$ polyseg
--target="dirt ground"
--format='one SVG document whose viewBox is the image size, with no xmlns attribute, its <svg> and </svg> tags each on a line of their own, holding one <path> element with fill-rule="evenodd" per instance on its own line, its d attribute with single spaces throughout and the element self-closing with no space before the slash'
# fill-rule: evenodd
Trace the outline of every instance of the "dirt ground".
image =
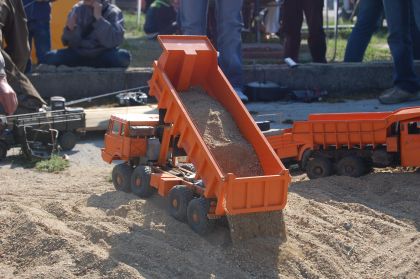
<svg viewBox="0 0 420 279">
<path fill-rule="evenodd" d="M 111 167 L 101 162 L 99 150 L 102 141 L 89 139 L 77 146 L 71 157 L 71 167 L 62 173 L 49 174 L 23 168 L 10 161 L 0 164 L 0 278 L 356 278 L 418 278 L 420 271 L 420 173 L 388 170 L 359 178 L 333 177 L 309 182 L 304 175 L 295 174 L 293 183 L 290 188 L 287 208 L 284 212 L 288 235 L 287 241 L 282 243 L 279 239 L 269 238 L 248 240 L 234 246 L 230 241 L 228 228 L 220 226 L 208 237 L 201 237 L 191 231 L 188 225 L 179 222 L 167 215 L 165 200 L 157 195 L 147 200 L 142 200 L 133 195 L 114 191 L 110 178 Z"/>
</svg>

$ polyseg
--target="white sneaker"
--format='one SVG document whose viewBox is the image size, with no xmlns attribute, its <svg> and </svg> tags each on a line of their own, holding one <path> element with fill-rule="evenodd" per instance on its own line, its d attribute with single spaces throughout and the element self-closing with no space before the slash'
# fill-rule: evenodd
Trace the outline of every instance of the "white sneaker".
<svg viewBox="0 0 420 279">
<path fill-rule="evenodd" d="M 235 91 L 238 96 L 241 100 L 241 101 L 245 103 L 248 102 L 249 99 L 248 98 L 242 91 L 240 88 L 234 88 Z"/>
</svg>

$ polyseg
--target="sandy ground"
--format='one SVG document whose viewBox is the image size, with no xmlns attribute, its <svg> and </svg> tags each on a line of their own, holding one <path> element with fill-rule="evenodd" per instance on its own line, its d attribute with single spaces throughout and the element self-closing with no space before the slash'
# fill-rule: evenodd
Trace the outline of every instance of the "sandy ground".
<svg viewBox="0 0 420 279">
<path fill-rule="evenodd" d="M 418 278 L 420 271 L 420 172 L 388 169 L 359 178 L 337 177 L 308 181 L 305 175 L 294 173 L 294 183 L 290 186 L 288 204 L 284 212 L 288 235 L 286 243 L 274 238 L 248 240 L 234 246 L 230 241 L 228 228 L 220 226 L 210 236 L 202 237 L 192 232 L 188 226 L 173 219 L 166 212 L 165 200 L 157 196 L 142 201 L 133 195 L 114 191 L 110 178 L 111 166 L 101 162 L 99 150 L 102 140 L 94 137 L 82 141 L 70 155 L 71 167 L 62 173 L 54 174 L 41 173 L 30 169 L 24 169 L 10 160 L 0 164 L 0 278 L 279 278 Z"/>
</svg>

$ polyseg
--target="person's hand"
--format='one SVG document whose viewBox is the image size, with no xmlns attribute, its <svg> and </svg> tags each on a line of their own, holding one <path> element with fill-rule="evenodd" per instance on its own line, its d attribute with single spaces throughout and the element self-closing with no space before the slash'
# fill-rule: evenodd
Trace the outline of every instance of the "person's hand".
<svg viewBox="0 0 420 279">
<path fill-rule="evenodd" d="M 18 104 L 16 93 L 14 91 L 7 82 L 6 77 L 2 76 L 4 77 L 0 77 L 0 103 L 3 107 L 3 108 L 7 115 L 13 114 L 16 111 Z"/>
<path fill-rule="evenodd" d="M 70 15 L 68 19 L 66 24 L 67 28 L 71 31 L 73 31 L 77 25 L 77 15 L 78 14 L 74 13 Z"/>
<path fill-rule="evenodd" d="M 96 1 L 92 4 L 93 8 L 93 14 L 96 20 L 99 20 L 102 16 L 102 4 L 97 1 Z"/>
</svg>

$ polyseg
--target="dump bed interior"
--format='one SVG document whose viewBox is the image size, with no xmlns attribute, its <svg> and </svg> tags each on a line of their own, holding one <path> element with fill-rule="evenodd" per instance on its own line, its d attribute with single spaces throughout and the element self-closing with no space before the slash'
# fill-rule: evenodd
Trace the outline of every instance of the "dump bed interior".
<svg viewBox="0 0 420 279">
<path fill-rule="evenodd" d="M 154 65 L 154 74 L 150 82 L 150 94 L 158 99 L 158 105 L 160 109 L 166 109 L 165 123 L 173 123 L 172 136 L 180 135 L 178 146 L 185 150 L 189 158 L 196 168 L 197 174 L 203 181 L 206 186 L 205 192 L 206 198 L 217 198 L 218 202 L 215 215 L 246 213 L 279 210 L 284 208 L 286 203 L 287 189 L 290 179 L 289 174 L 272 149 L 254 121 L 217 64 L 217 53 L 207 38 L 203 36 L 160 36 L 159 40 L 164 50 L 163 54 Z M 239 177 L 234 173 L 224 173 L 220 166 L 220 164 L 199 132 L 191 113 L 180 95 L 193 87 L 200 88 L 226 109 L 236 124 L 241 134 L 253 148 L 261 165 L 263 172 L 261 176 L 245 177 Z M 203 104 L 195 104 L 199 106 Z"/>
</svg>

